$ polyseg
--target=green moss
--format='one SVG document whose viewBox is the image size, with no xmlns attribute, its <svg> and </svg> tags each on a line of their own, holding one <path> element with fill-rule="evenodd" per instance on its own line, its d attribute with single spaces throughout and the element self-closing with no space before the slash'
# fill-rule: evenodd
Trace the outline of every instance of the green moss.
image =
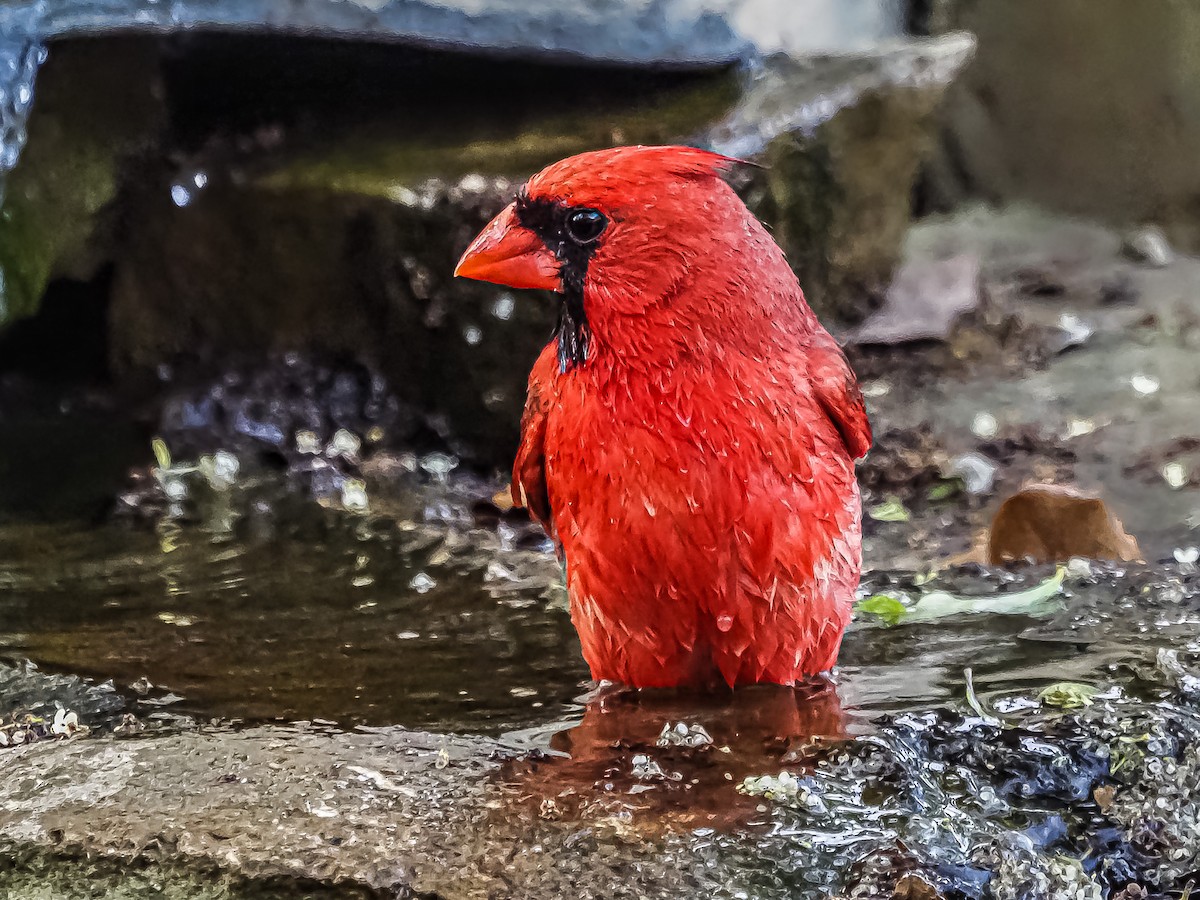
<svg viewBox="0 0 1200 900">
<path fill-rule="evenodd" d="M 99 213 L 117 192 L 119 162 L 156 128 L 158 106 L 153 90 L 156 73 L 156 52 L 151 44 L 140 41 L 122 41 L 120 46 L 81 43 L 55 46 L 37 84 L 37 100 L 29 126 L 29 141 L 18 167 L 10 176 L 0 217 L 0 326 L 36 313 L 48 281 L 61 274 L 85 274 L 93 265 L 93 244 Z"/>
<path fill-rule="evenodd" d="M 635 106 L 616 109 L 593 108 L 584 113 L 550 115 L 532 123 L 514 121 L 513 127 L 463 133 L 450 116 L 439 122 L 422 121 L 419 128 L 407 122 L 373 123 L 296 153 L 262 178 L 261 185 L 272 188 L 306 187 L 395 199 L 397 191 L 432 179 L 453 180 L 470 173 L 523 178 L 549 163 L 581 151 L 622 144 L 673 142 L 701 130 L 728 112 L 737 100 L 739 91 L 735 75 L 722 75 L 690 87 L 659 91 Z"/>
<path fill-rule="evenodd" d="M 42 291 L 49 278 L 56 252 L 53 239 L 47 239 L 47 223 L 40 221 L 35 202 L 26 198 L 18 185 L 9 189 L 8 199 L 0 213 L 0 325 L 31 315 L 37 310 Z"/>
</svg>

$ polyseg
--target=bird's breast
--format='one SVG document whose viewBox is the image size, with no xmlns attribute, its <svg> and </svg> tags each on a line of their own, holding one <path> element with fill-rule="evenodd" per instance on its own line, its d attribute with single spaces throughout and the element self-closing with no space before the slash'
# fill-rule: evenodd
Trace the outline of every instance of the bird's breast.
<svg viewBox="0 0 1200 900">
<path fill-rule="evenodd" d="M 809 495 L 843 491 L 854 470 L 834 427 L 802 384 L 768 370 L 732 373 L 680 370 L 637 378 L 587 378 L 582 371 L 564 375 L 548 425 L 546 443 L 547 480 L 554 505 L 573 514 L 627 519 L 631 509 L 662 523 L 706 517 L 717 528 L 730 525 L 760 494 L 775 494 L 781 504 L 797 503 Z"/>
</svg>

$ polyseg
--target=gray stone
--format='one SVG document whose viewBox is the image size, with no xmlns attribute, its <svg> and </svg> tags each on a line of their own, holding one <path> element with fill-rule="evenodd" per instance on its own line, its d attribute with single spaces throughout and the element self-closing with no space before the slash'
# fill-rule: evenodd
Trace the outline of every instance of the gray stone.
<svg viewBox="0 0 1200 900">
<path fill-rule="evenodd" d="M 292 0 L 284 5 L 268 0 L 69 0 L 48 6 L 41 17 L 41 34 L 49 39 L 129 33 L 173 33 L 203 30 L 285 34 L 413 44 L 488 52 L 623 62 L 632 64 L 723 65 L 744 57 L 750 48 L 720 15 L 680 0 L 652 0 L 648 2 L 609 0 L 566 6 L 546 0 L 438 0 Z"/>
<path fill-rule="evenodd" d="M 893 344 L 922 340 L 941 340 L 947 337 L 960 316 L 978 307 L 982 299 L 981 266 L 979 258 L 971 255 L 960 255 L 949 259 L 928 261 L 913 261 L 901 267 L 888 291 L 884 306 L 850 335 L 850 339 L 856 344 Z"/>
<path fill-rule="evenodd" d="M 0 785 L 0 857 L 20 858 L 42 847 L 66 859 L 88 857 L 136 872 L 147 865 L 164 867 L 167 883 L 183 874 L 213 874 L 269 886 L 282 880 L 380 896 L 456 898 L 682 896 L 698 888 L 694 874 L 658 852 L 655 834 L 630 832 L 616 819 L 590 824 L 539 817 L 537 804 L 524 801 L 502 784 L 504 760 L 515 752 L 491 741 L 382 728 L 347 735 L 302 726 L 293 729 L 253 728 L 236 733 L 199 731 L 159 738 L 87 739 L 6 750 L 6 777 Z M 8 865 L 0 867 L 0 888 L 23 876 Z"/>
<path fill-rule="evenodd" d="M 949 97 L 945 112 L 945 141 L 933 179 L 938 203 L 951 204 L 968 195 L 999 202 L 1027 199 L 1060 211 L 1094 217 L 1124 227 L 1152 221 L 1161 225 L 1173 244 L 1188 251 L 1200 248 L 1200 167 L 1194 163 L 1200 153 L 1200 57 L 1196 50 L 1200 7 L 1193 3 L 1129 3 L 1122 0 L 1013 0 L 1001 3 L 938 0 L 922 4 L 932 8 L 931 30 L 968 29 L 979 38 L 978 56 Z"/>
</svg>

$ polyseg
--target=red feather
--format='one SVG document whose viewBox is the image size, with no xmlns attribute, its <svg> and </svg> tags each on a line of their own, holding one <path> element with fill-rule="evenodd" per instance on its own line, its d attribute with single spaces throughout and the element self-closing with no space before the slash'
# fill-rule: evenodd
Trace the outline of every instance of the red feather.
<svg viewBox="0 0 1200 900">
<path fill-rule="evenodd" d="M 732 160 L 686 148 L 623 148 L 577 156 L 547 168 L 526 185 L 530 199 L 599 210 L 610 220 L 587 265 L 583 294 L 589 337 L 587 360 L 562 372 L 552 343 L 533 367 L 514 476 L 514 494 L 562 545 L 573 618 L 594 677 L 642 687 L 770 682 L 787 684 L 832 667 L 848 620 L 861 570 L 860 504 L 853 463 L 870 447 L 871 433 L 856 379 L 839 347 L 814 317 L 782 252 L 719 175 Z"/>
</svg>

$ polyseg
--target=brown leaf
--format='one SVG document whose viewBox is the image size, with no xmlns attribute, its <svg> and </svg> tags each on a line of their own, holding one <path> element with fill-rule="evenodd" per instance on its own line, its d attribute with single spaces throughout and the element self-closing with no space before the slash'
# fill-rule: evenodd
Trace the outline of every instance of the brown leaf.
<svg viewBox="0 0 1200 900">
<path fill-rule="evenodd" d="M 491 500 L 492 504 L 502 513 L 506 513 L 510 511 L 514 508 L 510 485 L 506 487 L 494 494 Z"/>
<path fill-rule="evenodd" d="M 1102 813 L 1107 813 L 1115 798 L 1117 788 L 1113 785 L 1106 785 L 1095 788 L 1093 792 L 1093 798 Z"/>
<path fill-rule="evenodd" d="M 1125 531 L 1121 523 L 1099 497 L 1087 495 L 1071 487 L 1059 485 L 1030 485 L 1005 500 L 993 520 L 988 540 L 988 561 L 994 565 L 1009 560 L 1029 559 L 1039 563 L 1063 562 L 1073 557 L 1118 561 L 1134 561 L 1142 558 L 1136 539 Z"/>
<path fill-rule="evenodd" d="M 897 883 L 893 895 L 893 900 L 941 900 L 943 894 L 932 884 L 919 874 L 910 873 L 901 877 Z"/>
</svg>

